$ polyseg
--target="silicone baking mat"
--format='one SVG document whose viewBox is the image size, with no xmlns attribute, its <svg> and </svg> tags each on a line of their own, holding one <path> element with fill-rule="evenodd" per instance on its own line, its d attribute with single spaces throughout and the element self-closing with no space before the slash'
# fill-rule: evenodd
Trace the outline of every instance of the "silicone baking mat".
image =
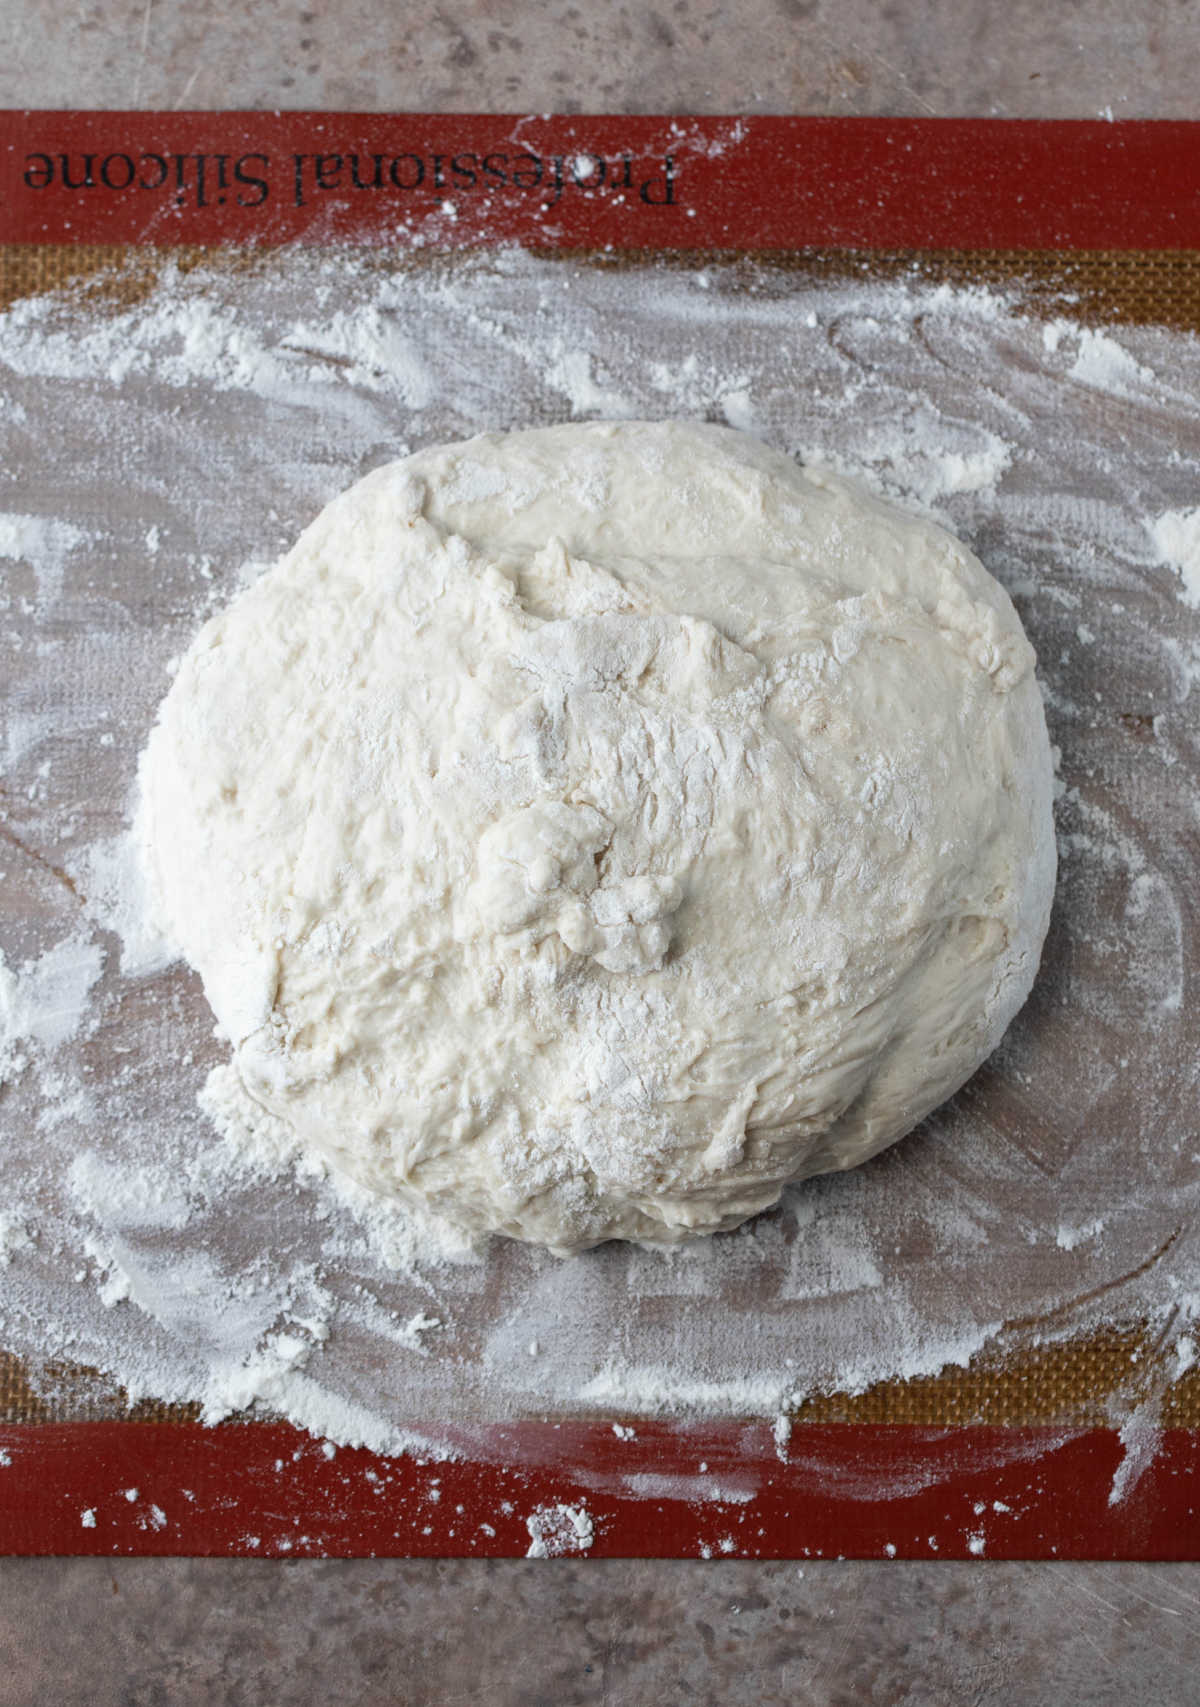
<svg viewBox="0 0 1200 1707">
<path fill-rule="evenodd" d="M 747 257 L 815 279 L 907 277 L 1018 287 L 1049 314 L 1064 304 L 1078 320 L 1200 329 L 1200 125 L 1139 123 L 247 114 L 0 114 L 0 300 L 6 303 L 94 274 L 111 275 L 111 291 L 135 296 L 165 260 L 237 266 L 259 246 L 362 246 L 381 254 L 455 256 L 499 243 L 611 265 Z M 1110 1419 L 1110 1399 L 1166 1366 L 1168 1347 L 1132 1330 L 976 1357 L 964 1370 L 806 1401 L 782 1434 L 768 1422 L 523 1417 L 462 1425 L 430 1418 L 456 1451 L 449 1460 L 332 1448 L 281 1422 L 244 1420 L 205 1429 L 191 1409 L 102 1397 L 85 1372 L 63 1367 L 52 1393 L 30 1384 L 17 1357 L 0 1357 L 0 1547 L 13 1552 L 253 1554 L 257 1556 L 526 1553 L 530 1513 L 587 1512 L 589 1555 L 1194 1558 L 1200 1539 L 1192 1495 L 1200 1432 L 1200 1376 L 1191 1371 L 1163 1389 L 1150 1454 L 1123 1500 L 1109 1498 L 1129 1444 Z"/>
</svg>

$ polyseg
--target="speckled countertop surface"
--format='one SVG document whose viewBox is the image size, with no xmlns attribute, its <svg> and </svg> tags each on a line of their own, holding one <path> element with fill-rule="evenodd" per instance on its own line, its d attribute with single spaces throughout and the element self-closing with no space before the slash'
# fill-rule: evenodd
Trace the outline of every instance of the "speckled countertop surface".
<svg viewBox="0 0 1200 1707">
<path fill-rule="evenodd" d="M 265 1703 L 289 1707 L 351 1699 L 359 1707 L 444 1707 L 469 1700 L 499 1707 L 826 1703 L 977 1707 L 1192 1702 L 1200 1604 L 1200 1566 L 827 1563 L 817 1565 L 666 1562 L 271 1562 L 149 1560 L 0 1560 L 0 1707 L 191 1707 Z M 660 5 L 482 0 L 390 8 L 345 0 L 307 9 L 265 0 L 234 18 L 215 0 L 82 0 L 72 7 L 8 0 L 0 11 L 0 104 L 9 107 L 293 107 L 372 110 L 803 112 L 1198 118 L 1192 9 L 1163 1 L 1082 0 L 1063 6 L 984 0 L 668 0 Z"/>
</svg>

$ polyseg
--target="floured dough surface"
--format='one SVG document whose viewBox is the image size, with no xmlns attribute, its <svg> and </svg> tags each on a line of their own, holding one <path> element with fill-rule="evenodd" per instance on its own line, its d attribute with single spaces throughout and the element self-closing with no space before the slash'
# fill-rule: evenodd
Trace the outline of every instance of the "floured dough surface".
<svg viewBox="0 0 1200 1707">
<path fill-rule="evenodd" d="M 421 1200 L 449 1219 L 568 1251 L 615 1236 L 662 1243 L 731 1226 L 776 1200 L 788 1180 L 861 1162 L 909 1130 L 987 1057 L 1033 982 L 1054 886 L 1050 756 L 1032 652 L 1005 592 L 950 535 L 727 429 L 699 425 L 622 423 L 554 427 L 434 448 L 376 471 L 328 505 L 287 556 L 203 628 L 184 658 L 143 758 L 140 833 L 159 912 L 182 953 L 198 969 L 247 1089 L 332 1163 L 378 1191 Z"/>
</svg>

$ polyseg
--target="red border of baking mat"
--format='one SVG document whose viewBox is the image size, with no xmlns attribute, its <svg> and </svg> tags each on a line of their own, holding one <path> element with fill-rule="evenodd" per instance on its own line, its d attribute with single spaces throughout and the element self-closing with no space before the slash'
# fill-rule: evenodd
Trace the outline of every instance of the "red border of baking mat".
<svg viewBox="0 0 1200 1707">
<path fill-rule="evenodd" d="M 1122 1499 L 1110 1499 L 1125 1449 L 1113 1431 L 992 1426 L 798 1425 L 783 1445 L 764 1422 L 682 1426 L 636 1422 L 619 1438 L 609 1423 L 527 1423 L 458 1432 L 456 1458 L 424 1457 L 419 1450 L 393 1459 L 317 1441 L 288 1425 L 97 1422 L 0 1427 L 0 1550 L 24 1554 L 151 1555 L 174 1554 L 270 1557 L 523 1555 L 530 1546 L 529 1518 L 567 1506 L 591 1519 L 590 1557 L 1189 1559 L 1200 1553 L 1198 1430 L 1168 1429 Z"/>
<path fill-rule="evenodd" d="M 0 244 L 175 245 L 348 240 L 404 248 L 507 242 L 554 249 L 794 251 L 798 249 L 1119 251 L 1200 249 L 1200 123 L 1157 122 L 228 113 L 0 112 Z M 308 1556 L 525 1554 L 531 1515 L 559 1505 L 588 1511 L 594 1530 L 589 1556 L 1190 1559 L 1200 1557 L 1196 1507 L 1200 1430 L 1170 1429 L 1130 1447 L 1137 1466 L 1121 1499 L 1111 1499 L 1127 1446 L 1113 1429 L 799 1422 L 782 1444 L 765 1422 L 687 1423 L 536 1422 L 429 1432 L 455 1449 L 452 1458 L 331 1447 L 285 1424 L 105 1421 L 0 1426 L 0 1550 L 16 1553 Z"/>
<path fill-rule="evenodd" d="M 1200 123 L 1168 121 L 1057 121 L 803 117 L 689 118 L 408 114 L 46 112 L 0 113 L 0 242 L 207 244 L 222 242 L 350 239 L 449 246 L 502 240 L 548 247 L 774 250 L 820 247 L 881 249 L 1168 250 L 1200 248 Z"/>
</svg>

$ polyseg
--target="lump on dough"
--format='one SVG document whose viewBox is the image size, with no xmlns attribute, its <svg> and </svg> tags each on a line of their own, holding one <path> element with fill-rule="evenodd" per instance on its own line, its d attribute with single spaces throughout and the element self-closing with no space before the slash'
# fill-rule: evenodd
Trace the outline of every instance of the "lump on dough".
<svg viewBox="0 0 1200 1707">
<path fill-rule="evenodd" d="M 911 1128 L 980 1065 L 1031 988 L 1054 883 L 1050 755 L 1032 653 L 1006 593 L 947 533 L 729 430 L 702 425 L 621 423 L 554 427 L 431 449 L 376 471 L 329 504 L 284 559 L 204 626 L 184 658 L 143 758 L 140 830 L 157 907 L 181 951 L 198 970 L 247 1090 L 332 1163 L 379 1192 L 419 1200 L 456 1222 L 572 1251 L 614 1237 L 659 1244 L 730 1227 L 776 1201 L 788 1181 L 862 1162 Z"/>
</svg>

